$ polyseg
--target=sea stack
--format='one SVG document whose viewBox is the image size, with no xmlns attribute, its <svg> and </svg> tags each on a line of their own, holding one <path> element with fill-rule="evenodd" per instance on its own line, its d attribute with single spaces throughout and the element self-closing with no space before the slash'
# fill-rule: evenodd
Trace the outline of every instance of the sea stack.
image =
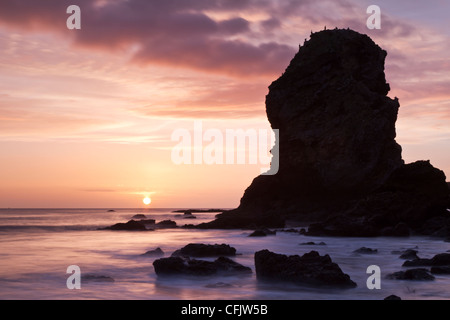
<svg viewBox="0 0 450 320">
<path fill-rule="evenodd" d="M 401 147 L 397 143 L 395 125 L 400 105 L 398 99 L 387 97 L 390 87 L 385 78 L 384 65 L 387 52 L 374 43 L 368 36 L 348 29 L 335 29 L 313 33 L 309 41 L 305 41 L 281 77 L 271 84 L 266 99 L 266 112 L 272 128 L 280 130 L 276 147 L 279 151 L 279 172 L 274 176 L 257 176 L 244 193 L 238 208 L 219 215 L 215 221 L 199 226 L 206 228 L 244 228 L 283 227 L 286 220 L 315 222 L 308 232 L 315 235 L 360 236 L 397 235 L 408 235 L 410 230 L 426 233 L 449 232 L 450 223 L 446 209 L 449 204 L 449 191 L 444 173 L 425 161 L 405 165 L 401 155 Z M 438 219 L 441 224 L 437 231 Z"/>
</svg>

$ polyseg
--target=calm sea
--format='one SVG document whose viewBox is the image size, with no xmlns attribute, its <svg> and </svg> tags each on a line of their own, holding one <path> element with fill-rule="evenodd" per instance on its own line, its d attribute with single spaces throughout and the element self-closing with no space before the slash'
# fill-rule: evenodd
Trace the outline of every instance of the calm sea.
<svg viewBox="0 0 450 320">
<path fill-rule="evenodd" d="M 297 234 L 278 232 L 276 236 L 260 238 L 249 238 L 250 230 L 196 230 L 179 228 L 144 232 L 114 231 L 96 230 L 120 222 L 126 222 L 135 214 L 143 214 L 157 221 L 172 219 L 179 225 L 211 221 L 216 213 L 199 213 L 196 220 L 187 220 L 170 209 L 120 209 L 110 213 L 105 209 L 2 209 L 0 213 L 0 299 L 271 299 L 381 299 L 394 293 L 404 299 L 450 299 L 450 276 L 436 276 L 436 281 L 426 282 L 396 281 L 383 278 L 390 273 L 405 269 L 401 267 L 403 260 L 391 251 L 418 247 L 419 257 L 428 258 L 450 249 L 450 243 L 422 237 L 414 237 L 402 239 L 384 238 L 345 238 L 305 237 Z M 193 278 L 176 277 L 160 279 L 156 276 L 152 264 L 155 258 L 140 256 L 145 252 L 159 247 L 168 255 L 189 243 L 226 243 L 236 248 L 239 253 L 234 260 L 254 269 L 254 252 L 265 249 L 284 254 L 303 254 L 312 250 L 329 255 L 358 285 L 356 289 L 338 290 L 303 288 L 294 285 L 259 283 L 254 273 L 250 276 L 225 276 Z M 69 275 L 65 273 L 70 264 L 79 266 L 82 274 L 112 277 L 115 282 L 82 281 L 81 290 L 68 290 L 65 283 Z M 369 265 L 379 265 L 382 273 L 381 290 L 369 290 L 366 285 L 367 276 L 366 271 Z M 357 255 L 352 252 L 363 246 L 378 249 L 378 255 Z M 308 241 L 325 242 L 326 246 L 299 245 Z M 216 287 L 217 283 L 227 284 Z"/>
</svg>

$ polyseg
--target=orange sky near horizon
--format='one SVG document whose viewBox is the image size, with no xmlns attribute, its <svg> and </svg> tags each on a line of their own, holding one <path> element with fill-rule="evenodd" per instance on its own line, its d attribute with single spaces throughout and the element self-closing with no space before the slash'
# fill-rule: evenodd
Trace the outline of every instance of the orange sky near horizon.
<svg viewBox="0 0 450 320">
<path fill-rule="evenodd" d="M 386 77 L 391 86 L 390 97 L 398 97 L 401 105 L 397 126 L 397 142 L 402 146 L 404 161 L 428 160 L 450 176 L 450 57 L 450 24 L 441 14 L 449 11 L 450 5 L 444 1 L 433 0 L 421 5 L 409 5 L 407 1 L 396 2 L 378 1 L 382 11 L 382 30 L 369 30 L 365 27 L 367 3 L 349 0 L 316 2 L 312 1 L 286 2 L 273 0 L 219 1 L 192 0 L 187 8 L 179 0 L 176 8 L 157 1 L 132 0 L 128 1 L 48 1 L 44 4 L 26 0 L 16 1 L 4 0 L 0 6 L 0 208 L 127 208 L 144 206 L 141 200 L 148 195 L 152 200 L 151 207 L 236 208 L 244 191 L 259 173 L 260 165 L 176 165 L 171 160 L 171 151 L 176 143 L 170 140 L 172 132 L 180 127 L 193 131 L 194 120 L 202 120 L 205 129 L 269 129 L 264 102 L 270 83 L 279 77 L 310 32 L 335 27 L 348 27 L 367 34 L 388 53 L 386 61 Z M 70 3 L 82 8 L 82 30 L 67 30 L 65 7 Z"/>
</svg>

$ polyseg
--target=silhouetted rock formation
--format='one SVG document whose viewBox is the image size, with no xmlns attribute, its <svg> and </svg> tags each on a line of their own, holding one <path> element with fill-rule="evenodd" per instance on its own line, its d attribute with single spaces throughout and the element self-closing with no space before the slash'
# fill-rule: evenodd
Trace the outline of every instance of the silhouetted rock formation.
<svg viewBox="0 0 450 320">
<path fill-rule="evenodd" d="M 449 192 L 444 173 L 425 161 L 405 165 L 401 156 L 401 148 L 395 141 L 396 134 L 395 127 L 399 106 L 398 98 L 392 99 L 387 96 L 390 88 L 385 79 L 384 64 L 387 53 L 378 46 L 367 36 L 351 30 L 334 29 L 311 34 L 311 39 L 302 46 L 282 76 L 270 85 L 266 101 L 266 110 L 271 127 L 280 131 L 276 147 L 279 151 L 279 172 L 273 176 L 258 176 L 246 190 L 237 209 L 220 214 L 214 222 L 198 226 L 202 228 L 248 228 L 283 227 L 286 219 L 319 223 L 310 226 L 308 235 L 357 236 L 408 236 L 412 230 L 430 234 L 450 232 L 450 219 L 444 213 L 449 203 Z"/>
<path fill-rule="evenodd" d="M 392 273 L 387 276 L 387 279 L 400 280 L 422 281 L 431 281 L 436 280 L 434 276 L 430 274 L 428 270 L 423 268 L 418 268 L 416 269 L 410 269 L 406 271 L 400 271 Z"/>
<path fill-rule="evenodd" d="M 165 220 L 158 222 L 156 225 L 157 228 L 176 228 L 177 226 L 175 221 L 169 220 Z"/>
<path fill-rule="evenodd" d="M 132 220 L 131 220 L 126 223 L 119 223 L 112 225 L 112 226 L 100 229 L 101 230 L 107 230 L 124 231 L 122 230 L 129 231 L 148 231 L 148 230 L 144 224 L 138 221 Z"/>
<path fill-rule="evenodd" d="M 356 283 L 352 281 L 348 275 L 343 273 L 339 266 L 335 262 L 334 264 L 328 255 L 320 256 L 318 252 L 314 251 L 305 254 L 301 257 L 297 255 L 292 256 L 288 256 L 271 252 L 267 250 L 263 250 L 255 253 L 255 268 L 258 279 L 284 281 L 301 285 L 327 286 L 331 287 L 350 288 L 356 287 Z"/>
<path fill-rule="evenodd" d="M 175 251 L 172 255 L 172 257 L 180 256 L 191 257 L 203 257 L 224 256 L 236 256 L 236 249 L 226 244 L 216 244 L 212 245 L 206 244 L 201 244 L 191 243 L 180 249 Z"/>
<path fill-rule="evenodd" d="M 377 254 L 379 250 L 365 247 L 362 247 L 354 251 L 353 252 L 353 253 L 360 254 Z"/>
<path fill-rule="evenodd" d="M 144 256 L 153 257 L 157 257 L 164 256 L 164 253 L 162 249 L 158 247 L 159 248 L 153 249 L 155 250 L 150 250 L 143 254 L 141 255 Z"/>
<path fill-rule="evenodd" d="M 450 266 L 450 254 L 448 253 L 442 253 L 434 256 L 433 258 L 429 259 L 422 259 L 420 258 L 412 260 L 408 260 L 402 265 L 406 267 L 421 266 Z"/>
<path fill-rule="evenodd" d="M 156 273 L 158 276 L 163 275 L 180 275 L 203 276 L 208 276 L 218 274 L 224 275 L 243 274 L 251 274 L 252 270 L 248 267 L 241 265 L 226 257 L 218 257 L 214 262 L 187 258 L 177 257 L 170 257 L 168 258 L 162 258 L 154 261 L 153 265 Z"/>
</svg>

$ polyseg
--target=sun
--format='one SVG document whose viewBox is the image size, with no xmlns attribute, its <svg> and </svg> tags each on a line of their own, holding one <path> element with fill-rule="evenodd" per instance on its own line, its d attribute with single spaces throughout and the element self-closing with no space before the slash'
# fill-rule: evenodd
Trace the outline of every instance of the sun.
<svg viewBox="0 0 450 320">
<path fill-rule="evenodd" d="M 151 199 L 149 197 L 145 197 L 143 200 L 143 202 L 145 205 L 149 205 L 151 203 Z"/>
</svg>

